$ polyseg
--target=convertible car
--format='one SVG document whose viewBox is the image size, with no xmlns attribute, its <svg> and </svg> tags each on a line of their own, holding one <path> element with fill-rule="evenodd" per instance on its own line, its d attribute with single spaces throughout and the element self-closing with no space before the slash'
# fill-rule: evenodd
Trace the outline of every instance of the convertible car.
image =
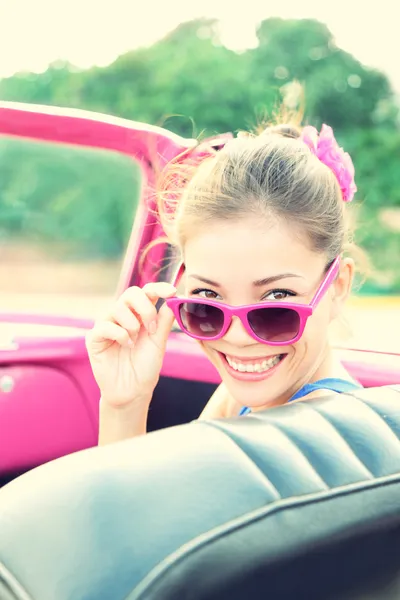
<svg viewBox="0 0 400 600">
<path fill-rule="evenodd" d="M 355 393 L 296 403 L 236 419 L 193 422 L 218 382 L 218 377 L 192 340 L 176 330 L 171 333 L 162 372 L 149 416 L 150 435 L 96 448 L 99 393 L 92 376 L 85 349 L 84 335 L 92 320 L 64 315 L 17 312 L 0 314 L 0 476 L 5 484 L 0 490 L 0 600 L 240 600 L 244 598 L 284 600 L 397 600 L 400 596 L 400 385 L 400 354 L 376 352 L 368 348 L 338 348 L 345 365 L 365 387 Z M 160 244 L 143 256 L 143 249 L 160 234 L 152 194 L 155 176 L 167 161 L 185 152 L 196 152 L 194 140 L 184 140 L 164 130 L 94 114 L 41 107 L 0 103 L 0 133 L 48 142 L 100 148 L 125 154 L 140 165 L 143 176 L 142 194 L 116 293 L 159 277 L 169 278 L 174 267 L 169 246 Z M 221 148 L 228 136 L 205 142 Z M 170 268 L 159 270 L 166 261 Z"/>
<path fill-rule="evenodd" d="M 97 439 L 99 393 L 91 372 L 85 348 L 84 335 L 93 322 L 84 314 L 81 318 L 67 314 L 30 313 L 19 310 L 14 313 L 0 311 L 0 479 L 3 483 L 16 475 L 55 458 L 96 445 Z M 168 269 L 159 269 L 171 255 L 167 244 L 158 245 L 145 255 L 142 250 L 162 233 L 156 217 L 153 193 L 155 178 L 166 162 L 182 154 L 201 151 L 195 140 L 182 138 L 164 129 L 89 112 L 3 102 L 0 106 L 0 135 L 36 140 L 49 144 L 60 144 L 100 149 L 123 154 L 139 165 L 142 175 L 141 197 L 115 294 L 120 294 L 125 288 L 159 278 L 168 279 L 174 267 L 173 260 Z M 191 421 L 197 417 L 218 382 L 218 375 L 194 342 L 175 329 L 171 334 L 159 384 L 156 391 L 149 417 L 150 431 Z M 357 380 L 366 388 L 400 383 L 400 354 L 376 352 L 371 348 L 364 349 L 344 348 L 340 350 L 343 361 Z M 231 134 L 203 142 L 217 149 L 222 147 Z"/>
</svg>

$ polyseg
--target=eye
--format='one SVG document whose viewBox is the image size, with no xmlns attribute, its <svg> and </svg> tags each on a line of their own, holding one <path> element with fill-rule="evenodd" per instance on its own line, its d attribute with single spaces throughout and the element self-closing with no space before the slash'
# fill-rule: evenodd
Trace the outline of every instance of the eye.
<svg viewBox="0 0 400 600">
<path fill-rule="evenodd" d="M 192 297 L 194 295 L 207 299 L 213 300 L 219 298 L 219 295 L 215 292 L 209 289 L 203 289 L 199 288 L 194 290 L 191 293 Z"/>
<path fill-rule="evenodd" d="M 277 289 L 269 292 L 268 293 L 263 299 L 264 300 L 284 300 L 290 297 L 296 296 L 297 295 L 293 292 L 288 290 L 281 289 Z"/>
</svg>

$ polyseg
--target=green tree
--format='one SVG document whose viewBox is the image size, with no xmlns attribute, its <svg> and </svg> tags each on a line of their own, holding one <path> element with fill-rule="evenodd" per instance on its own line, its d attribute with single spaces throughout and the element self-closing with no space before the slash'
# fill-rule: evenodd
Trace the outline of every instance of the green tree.
<svg viewBox="0 0 400 600">
<path fill-rule="evenodd" d="M 287 81 L 297 80 L 304 84 L 307 115 L 312 122 L 319 124 L 326 122 L 332 126 L 342 128 L 369 127 L 374 125 L 376 112 L 384 101 L 393 104 L 393 94 L 387 77 L 378 71 L 365 67 L 351 55 L 336 46 L 333 36 L 326 25 L 314 20 L 285 20 L 274 18 L 263 21 L 257 31 L 259 46 L 251 51 L 252 77 L 256 83 L 253 87 L 254 100 L 258 103 L 262 102 L 262 89 L 269 86 L 278 89 Z"/>
<path fill-rule="evenodd" d="M 361 227 L 360 239 L 371 254 L 375 265 L 383 272 L 390 271 L 388 289 L 400 291 L 400 267 L 391 257 L 400 255 L 400 236 L 383 215 L 385 208 L 400 211 L 400 184 L 398 164 L 400 141 L 398 106 L 386 75 L 362 64 L 353 56 L 336 45 L 332 34 L 326 25 L 312 19 L 288 20 L 275 18 L 264 20 L 257 29 L 258 47 L 237 54 L 222 45 L 217 20 L 199 19 L 182 24 L 154 45 L 129 52 L 107 67 L 79 71 L 68 63 L 56 62 L 43 74 L 25 73 L 0 81 L 0 99 L 87 109 L 158 125 L 163 124 L 169 129 L 186 136 L 208 135 L 252 127 L 260 117 L 276 108 L 292 81 L 300 81 L 305 87 L 306 119 L 317 126 L 324 122 L 334 127 L 337 138 L 351 154 L 356 166 Z M 80 154 L 76 162 L 66 154 L 61 162 L 47 152 L 0 139 L 0 229 L 9 235 L 26 235 L 33 222 L 41 238 L 79 241 L 82 252 L 93 255 L 116 255 L 120 251 L 129 232 L 135 201 L 132 195 L 137 188 L 137 178 L 130 165 L 104 161 L 101 155 Z M 86 211 L 88 227 L 83 230 L 77 217 L 81 209 Z"/>
</svg>

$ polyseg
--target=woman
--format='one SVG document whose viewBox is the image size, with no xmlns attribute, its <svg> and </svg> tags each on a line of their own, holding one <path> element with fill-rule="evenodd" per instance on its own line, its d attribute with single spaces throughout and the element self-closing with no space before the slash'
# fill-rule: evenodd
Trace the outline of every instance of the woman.
<svg viewBox="0 0 400 600">
<path fill-rule="evenodd" d="M 230 417 L 279 405 L 301 398 L 305 400 L 328 392 L 340 393 L 359 386 L 334 358 L 328 340 L 328 327 L 338 317 L 350 292 L 355 269 L 353 260 L 346 255 L 349 234 L 345 207 L 356 191 L 352 160 L 337 144 L 330 128 L 324 125 L 319 133 L 312 127 L 299 128 L 289 125 L 278 125 L 265 129 L 261 135 L 239 135 L 220 151 L 205 157 L 189 180 L 171 220 L 171 205 L 162 206 L 161 211 L 170 240 L 181 250 L 182 266 L 176 283 L 184 286 L 183 298 L 177 297 L 176 286 L 160 282 L 126 290 L 105 319 L 96 323 L 87 337 L 87 346 L 93 371 L 101 392 L 99 444 L 105 444 L 145 433 L 148 410 L 159 376 L 167 339 L 175 317 L 184 331 L 198 340 L 207 356 L 220 373 L 222 381 L 200 418 Z M 157 315 L 155 306 L 159 299 L 167 300 Z"/>
</svg>

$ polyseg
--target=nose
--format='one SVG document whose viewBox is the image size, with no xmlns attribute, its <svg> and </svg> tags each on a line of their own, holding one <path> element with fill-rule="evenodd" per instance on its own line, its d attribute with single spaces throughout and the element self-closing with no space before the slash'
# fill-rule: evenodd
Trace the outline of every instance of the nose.
<svg viewBox="0 0 400 600">
<path fill-rule="evenodd" d="M 239 317 L 235 316 L 232 319 L 230 326 L 223 339 L 229 344 L 234 347 L 243 347 L 256 344 L 258 343 L 256 339 L 251 336 L 246 330 L 244 326 Z"/>
</svg>

